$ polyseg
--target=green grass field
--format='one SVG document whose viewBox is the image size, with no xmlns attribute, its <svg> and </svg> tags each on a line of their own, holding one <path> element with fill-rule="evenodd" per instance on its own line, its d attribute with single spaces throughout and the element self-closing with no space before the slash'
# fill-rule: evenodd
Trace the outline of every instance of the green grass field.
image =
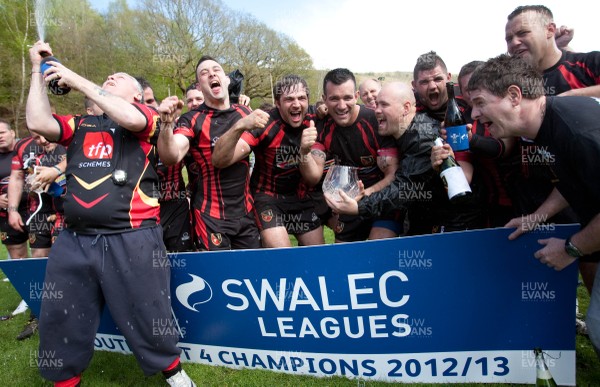
<svg viewBox="0 0 600 387">
<path fill-rule="evenodd" d="M 200 386 L 362 386 L 389 386 L 389 383 L 347 379 L 342 377 L 320 378 L 305 376 L 296 376 L 268 371 L 254 370 L 238 370 L 222 367 L 193 364 L 184 364 L 186 371 Z M 0 322 L 0 346 L 1 358 L 0 386 L 52 386 L 39 376 L 36 365 L 37 348 L 39 340 L 38 335 L 21 342 L 15 339 L 28 319 L 29 313 L 24 313 L 4 322 Z M 166 386 L 161 375 L 145 378 L 132 356 L 106 352 L 97 350 L 88 370 L 83 375 L 83 385 L 103 387 L 108 386 Z M 600 364 L 587 337 L 577 336 L 577 386 L 600 386 Z M 0 315 L 9 314 L 21 300 L 9 282 L 0 282 Z M 578 290 L 580 310 L 584 314 L 590 300 L 584 287 L 580 286 Z M 0 249 L 0 259 L 5 259 L 6 255 L 5 248 Z M 495 384 L 468 384 L 468 386 L 492 386 Z M 327 239 L 330 243 L 333 235 L 327 230 Z M 440 386 L 428 384 L 414 384 L 420 386 Z M 6 277 L 0 272 L 0 278 Z"/>
</svg>

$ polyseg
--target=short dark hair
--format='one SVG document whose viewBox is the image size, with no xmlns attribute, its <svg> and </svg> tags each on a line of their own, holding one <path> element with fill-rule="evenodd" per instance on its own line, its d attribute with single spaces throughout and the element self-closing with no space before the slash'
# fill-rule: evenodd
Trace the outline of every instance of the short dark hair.
<svg viewBox="0 0 600 387">
<path fill-rule="evenodd" d="M 273 88 L 273 93 L 275 101 L 279 101 L 281 96 L 285 93 L 291 91 L 293 87 L 299 84 L 305 89 L 307 96 L 309 96 L 309 89 L 306 81 L 301 77 L 294 74 L 290 74 L 283 77 L 276 82 Z"/>
<path fill-rule="evenodd" d="M 214 61 L 218 63 L 218 62 L 214 57 L 207 55 L 203 55 L 199 60 L 196 65 L 195 70 L 196 81 L 198 81 L 198 77 L 197 70 L 201 63 L 202 63 L 205 61 L 210 60 Z"/>
<path fill-rule="evenodd" d="M 484 89 L 496 96 L 503 97 L 507 94 L 509 86 L 514 85 L 520 88 L 524 98 L 529 99 L 536 99 L 544 95 L 543 78 L 541 73 L 524 60 L 520 58 L 503 54 L 490 59 L 474 71 L 469 81 L 467 89 L 470 91 L 477 89 Z"/>
<path fill-rule="evenodd" d="M 96 104 L 91 99 L 86 96 L 85 98 L 84 96 L 84 108 L 86 109 L 91 108 Z"/>
<path fill-rule="evenodd" d="M 419 72 L 424 71 L 431 70 L 438 66 L 440 66 L 444 72 L 447 72 L 447 67 L 445 63 L 439 55 L 434 51 L 430 51 L 419 56 L 415 65 L 413 73 L 413 80 L 417 80 Z"/>
<path fill-rule="evenodd" d="M 197 88 L 197 82 L 193 82 L 195 83 L 192 83 L 186 88 L 185 93 L 186 94 L 191 90 L 196 90 Z"/>
<path fill-rule="evenodd" d="M 9 130 L 12 130 L 10 122 L 4 119 L 0 118 L 0 124 L 6 124 L 8 126 Z"/>
<path fill-rule="evenodd" d="M 326 87 L 329 81 L 335 85 L 340 85 L 350 80 L 354 83 L 354 88 L 356 91 L 356 80 L 354 74 L 349 70 L 345 68 L 337 68 L 329 71 L 325 76 L 323 82 L 323 94 L 327 95 L 326 94 Z"/>
<path fill-rule="evenodd" d="M 508 21 L 525 12 L 533 11 L 539 14 L 546 19 L 551 22 L 553 21 L 553 15 L 550 9 L 543 5 L 528 5 L 524 6 L 520 6 L 514 9 L 507 17 Z"/>
<path fill-rule="evenodd" d="M 462 66 L 458 75 L 458 81 L 460 84 L 460 79 L 463 77 L 473 73 L 477 67 L 484 64 L 486 62 L 482 61 L 476 60 L 468 63 Z"/>
<path fill-rule="evenodd" d="M 152 87 L 150 83 L 144 77 L 138 76 L 139 77 L 134 77 L 138 82 L 141 86 L 143 91 L 144 89 L 151 88 L 152 90 Z"/>
</svg>

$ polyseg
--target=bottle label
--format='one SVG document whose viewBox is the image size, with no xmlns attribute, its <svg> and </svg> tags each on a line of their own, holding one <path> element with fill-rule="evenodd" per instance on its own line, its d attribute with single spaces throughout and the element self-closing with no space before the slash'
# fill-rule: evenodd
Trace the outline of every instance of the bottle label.
<svg viewBox="0 0 600 387">
<path fill-rule="evenodd" d="M 468 134 L 466 125 L 461 125 L 457 126 L 446 127 L 447 137 L 447 141 L 451 147 L 455 151 L 464 151 L 469 149 L 469 145 Z"/>
<path fill-rule="evenodd" d="M 444 169 L 440 174 L 448 191 L 448 196 L 451 201 L 454 196 L 468 192 L 472 192 L 462 169 L 458 166 Z"/>
</svg>

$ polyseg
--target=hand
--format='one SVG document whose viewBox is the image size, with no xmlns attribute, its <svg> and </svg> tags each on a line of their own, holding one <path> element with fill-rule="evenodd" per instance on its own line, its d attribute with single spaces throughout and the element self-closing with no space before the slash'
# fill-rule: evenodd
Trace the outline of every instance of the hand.
<svg viewBox="0 0 600 387">
<path fill-rule="evenodd" d="M 163 100 L 157 109 L 160 115 L 161 123 L 168 124 L 173 123 L 180 114 L 184 104 L 177 96 L 170 96 L 164 99 Z"/>
<path fill-rule="evenodd" d="M 322 119 L 326 117 L 328 114 L 328 109 L 325 103 L 320 103 L 316 108 L 316 114 L 318 119 Z"/>
<path fill-rule="evenodd" d="M 77 86 L 79 77 L 76 73 L 72 71 L 59 62 L 49 61 L 45 63 L 51 66 L 43 73 L 44 81 L 48 84 L 53 80 L 58 80 L 58 85 L 64 88 L 66 87 L 78 90 Z"/>
<path fill-rule="evenodd" d="M 565 241 L 564 239 L 552 238 L 539 240 L 537 241 L 544 247 L 534 253 L 534 257 L 544 264 L 551 268 L 553 268 L 557 271 L 560 271 L 575 261 L 577 258 L 572 257 L 566 252 L 564 247 Z"/>
<path fill-rule="evenodd" d="M 300 153 L 303 157 L 309 154 L 311 150 L 311 147 L 315 144 L 317 137 L 317 130 L 313 120 L 310 120 L 309 126 L 303 130 L 301 138 Z"/>
<path fill-rule="evenodd" d="M 569 44 L 574 37 L 574 29 L 566 26 L 560 26 L 562 27 L 556 29 L 555 36 L 555 40 L 558 48 L 567 48 Z"/>
<path fill-rule="evenodd" d="M 18 211 L 9 211 L 8 213 L 8 217 L 9 225 L 14 229 L 21 232 L 25 232 L 23 228 L 25 225 Z"/>
<path fill-rule="evenodd" d="M 238 104 L 246 106 L 250 106 L 250 101 L 251 101 L 250 97 L 247 96 L 243 94 L 240 94 L 238 98 Z"/>
<path fill-rule="evenodd" d="M 40 189 L 46 192 L 48 189 L 51 183 L 53 183 L 60 174 L 54 167 L 37 166 L 35 169 L 35 173 L 33 179 L 31 183 L 31 187 L 33 191 Z"/>
<path fill-rule="evenodd" d="M 29 49 L 30 59 L 33 67 L 32 71 L 39 71 L 41 59 L 48 54 L 52 55 L 52 51 L 49 44 L 39 40 Z M 44 56 L 41 55 L 44 53 Z"/>
<path fill-rule="evenodd" d="M 366 191 L 363 183 L 362 180 L 359 180 L 358 183 L 359 192 L 358 193 L 354 199 L 357 202 L 361 200 L 364 196 L 367 196 L 371 194 L 373 192 L 368 192 L 367 193 L 368 189 Z"/>
<path fill-rule="evenodd" d="M 508 239 L 513 240 L 517 238 L 521 235 L 528 232 L 533 230 L 541 223 L 535 219 L 542 219 L 542 217 L 535 216 L 529 215 L 522 215 L 524 216 L 513 218 L 503 227 L 508 228 L 516 228 L 516 230 L 509 235 Z"/>
<path fill-rule="evenodd" d="M 445 159 L 452 155 L 453 157 L 453 152 L 449 144 L 445 144 L 442 146 L 433 146 L 430 157 L 432 168 L 437 171 L 439 171 L 441 165 Z"/>
<path fill-rule="evenodd" d="M 269 120 L 269 114 L 260 109 L 256 109 L 250 114 L 238 121 L 241 129 L 249 131 L 256 129 L 260 129 L 264 128 Z"/>
<path fill-rule="evenodd" d="M 467 124 L 466 126 L 468 138 L 469 143 L 470 142 L 472 138 L 472 129 L 473 125 L 471 124 Z"/>
<path fill-rule="evenodd" d="M 358 206 L 357 201 L 351 198 L 341 190 L 338 190 L 338 194 L 340 198 L 339 202 L 336 200 L 328 193 L 324 193 L 324 197 L 327 203 L 332 210 L 337 213 L 340 214 L 358 215 Z"/>
</svg>

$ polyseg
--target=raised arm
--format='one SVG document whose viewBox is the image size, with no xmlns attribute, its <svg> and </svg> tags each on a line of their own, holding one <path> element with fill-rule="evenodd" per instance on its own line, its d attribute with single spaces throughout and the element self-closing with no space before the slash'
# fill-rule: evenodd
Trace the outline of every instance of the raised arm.
<svg viewBox="0 0 600 387">
<path fill-rule="evenodd" d="M 28 129 L 32 132 L 43 136 L 50 141 L 57 141 L 60 135 L 60 128 L 58 123 L 53 117 L 43 76 L 40 69 L 40 63 L 42 59 L 40 52 L 45 52 L 52 53 L 48 44 L 38 41 L 29 51 L 32 66 L 31 73 L 31 83 L 26 105 L 26 120 Z"/>
<path fill-rule="evenodd" d="M 175 127 L 175 117 L 178 111 L 183 104 L 175 95 L 164 99 L 158 109 L 160 116 L 160 130 L 157 145 L 159 156 L 162 162 L 166 165 L 173 165 L 182 160 L 189 150 L 189 140 L 183 134 L 174 134 L 173 131 Z"/>
<path fill-rule="evenodd" d="M 82 93 L 92 101 L 109 117 L 127 130 L 136 132 L 144 130 L 148 124 L 146 116 L 133 105 L 135 90 L 127 90 L 119 85 L 120 82 L 127 81 L 130 76 L 124 73 L 117 73 L 109 76 L 104 85 L 107 89 L 119 90 L 118 95 L 110 92 L 77 74 L 60 63 L 53 61 L 48 61 L 50 67 L 41 75 L 37 73 L 35 75 L 42 78 L 47 83 L 58 79 L 58 86 L 69 87 Z M 30 57 L 32 61 L 32 71 L 39 68 L 42 57 L 41 52 L 52 52 L 48 44 L 38 41 L 30 50 Z M 28 116 L 38 113 L 35 106 L 28 103 Z M 59 136 L 55 135 L 47 138 L 56 140 Z M 51 131 L 51 135 L 56 134 Z"/>
<path fill-rule="evenodd" d="M 212 157 L 212 163 L 217 168 L 225 168 L 245 158 L 251 151 L 250 147 L 241 137 L 244 132 L 256 129 L 263 129 L 269 120 L 269 114 L 259 109 L 257 109 L 247 116 L 238 121 L 222 136 L 217 141 L 213 150 Z"/>
<path fill-rule="evenodd" d="M 326 155 L 322 150 L 313 148 L 316 142 L 317 136 L 317 130 L 313 121 L 311 120 L 308 128 L 304 129 L 301 137 L 300 156 L 301 156 L 299 169 L 302 176 L 306 183 L 307 184 L 312 187 L 318 184 L 322 177 L 325 163 Z"/>
</svg>

